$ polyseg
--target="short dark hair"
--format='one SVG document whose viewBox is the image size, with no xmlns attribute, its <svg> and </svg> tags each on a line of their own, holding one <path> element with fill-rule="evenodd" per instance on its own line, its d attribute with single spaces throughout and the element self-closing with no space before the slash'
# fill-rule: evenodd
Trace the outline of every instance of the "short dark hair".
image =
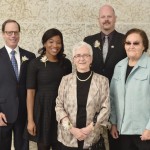
<svg viewBox="0 0 150 150">
<path fill-rule="evenodd" d="M 6 31 L 5 30 L 5 27 L 7 23 L 15 23 L 19 26 L 18 27 L 20 33 L 20 26 L 18 22 L 15 20 L 9 19 L 5 21 L 2 25 L 2 32 Z"/>
<path fill-rule="evenodd" d="M 133 28 L 128 31 L 127 32 L 125 35 L 124 44 L 126 40 L 126 39 L 130 34 L 135 33 L 139 34 L 141 36 L 144 47 L 144 50 L 146 53 L 149 47 L 149 42 L 146 32 L 144 30 L 136 28 Z"/>
</svg>

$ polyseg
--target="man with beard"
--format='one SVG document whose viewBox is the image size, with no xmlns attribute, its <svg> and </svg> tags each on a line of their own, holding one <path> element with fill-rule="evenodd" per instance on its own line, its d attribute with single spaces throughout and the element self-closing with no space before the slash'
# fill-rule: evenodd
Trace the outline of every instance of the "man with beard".
<svg viewBox="0 0 150 150">
<path fill-rule="evenodd" d="M 109 83 L 110 82 L 113 74 L 115 65 L 121 60 L 126 57 L 126 55 L 123 44 L 124 35 L 123 34 L 116 31 L 115 29 L 116 17 L 114 9 L 109 5 L 103 5 L 99 10 L 99 23 L 101 31 L 101 32 L 84 38 L 84 41 L 91 45 L 93 50 L 93 61 L 91 65 L 91 69 L 95 72 L 105 76 L 109 79 Z M 109 149 L 109 145 L 110 145 L 110 150 L 119 150 L 119 140 L 117 139 L 113 140 L 109 133 L 109 144 L 108 143 L 107 132 L 106 128 L 104 128 L 105 132 L 104 131 L 103 136 L 105 136 L 105 141 L 106 149 Z"/>
</svg>

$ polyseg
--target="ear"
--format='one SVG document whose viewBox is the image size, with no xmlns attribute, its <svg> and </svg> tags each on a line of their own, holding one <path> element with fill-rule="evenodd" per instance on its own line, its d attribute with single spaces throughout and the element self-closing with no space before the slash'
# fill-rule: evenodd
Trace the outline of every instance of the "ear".
<svg viewBox="0 0 150 150">
<path fill-rule="evenodd" d="M 6 33 L 2 32 L 3 39 L 5 35 L 4 34 Z"/>
<path fill-rule="evenodd" d="M 46 44 L 44 42 L 43 46 L 45 49 L 46 45 L 45 47 Z"/>
<path fill-rule="evenodd" d="M 115 22 L 116 24 L 117 17 L 116 15 L 115 18 Z"/>
<path fill-rule="evenodd" d="M 91 58 L 91 63 L 89 64 L 92 64 L 93 58 L 92 56 Z"/>
<path fill-rule="evenodd" d="M 72 64 L 75 65 L 75 60 L 76 59 L 72 58 Z"/>
</svg>

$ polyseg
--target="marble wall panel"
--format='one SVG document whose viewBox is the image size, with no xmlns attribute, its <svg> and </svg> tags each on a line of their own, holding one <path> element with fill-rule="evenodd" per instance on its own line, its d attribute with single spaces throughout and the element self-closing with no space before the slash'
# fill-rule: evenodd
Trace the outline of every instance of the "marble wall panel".
<svg viewBox="0 0 150 150">
<path fill-rule="evenodd" d="M 85 0 L 25 0 L 0 0 L 0 26 L 5 20 L 9 18 L 17 20 L 21 26 L 21 37 L 19 45 L 23 48 L 27 49 L 37 54 L 38 49 L 42 46 L 41 41 L 42 36 L 45 31 L 50 28 L 57 28 L 63 33 L 64 39 L 65 48 L 65 52 L 70 60 L 72 57 L 72 46 L 77 42 L 81 41 L 86 36 L 100 32 L 98 21 L 98 15 L 99 7 L 106 3 L 110 4 L 114 7 L 117 17 L 116 29 L 120 32 L 125 33 L 130 29 L 136 27 L 145 30 L 150 40 L 150 0 Z M 5 44 L 2 37 L 0 34 L 0 48 Z"/>
<path fill-rule="evenodd" d="M 21 38 L 20 42 L 20 46 L 27 49 L 28 50 L 33 51 L 36 55 L 37 53 L 38 49 L 42 47 L 42 45 L 41 40 L 44 33 L 47 29 L 48 29 L 47 24 L 37 23 L 23 23 L 22 25 Z M 49 25 L 49 28 L 52 28 L 52 25 Z"/>
<path fill-rule="evenodd" d="M 29 22 L 27 23 L 36 22 L 48 22 L 49 6 L 49 0 L 1 0 L 0 7 L 1 5 L 0 14 L 1 18 L 0 20 L 3 21 L 4 21 L 9 18 L 15 19 L 20 22 Z"/>
<path fill-rule="evenodd" d="M 51 0 L 51 3 L 53 7 L 51 8 L 50 9 L 52 13 L 51 17 L 52 21 L 63 22 L 70 22 L 74 23 L 79 22 L 92 22 L 94 21 L 96 16 L 98 16 L 98 12 L 99 6 L 108 1 L 102 0 L 87 0 L 85 3 L 85 0 L 71 0 L 73 1 L 65 0 L 61 0 L 57 1 Z"/>
<path fill-rule="evenodd" d="M 125 33 L 129 29 L 133 27 L 138 27 L 144 29 L 150 39 L 150 28 L 149 30 L 150 22 L 150 1 L 148 0 L 88 0 L 31 0 L 1 0 L 0 7 L 1 5 L 0 14 L 0 25 L 8 18 L 16 19 L 20 23 L 22 31 L 21 34 L 20 46 L 33 52 L 37 54 L 37 50 L 41 47 L 41 39 L 43 34 L 46 30 L 50 28 L 55 27 L 62 31 L 64 36 L 65 50 L 67 57 L 71 58 L 71 54 L 72 46 L 77 42 L 81 40 L 88 35 L 94 34 L 100 31 L 98 21 L 98 15 L 99 7 L 106 3 L 111 4 L 114 8 L 116 12 L 117 18 L 116 29 L 121 32 Z M 4 43 L 0 35 L 0 47 L 2 47 Z"/>
<path fill-rule="evenodd" d="M 115 7 L 114 8 L 119 19 L 119 23 L 121 21 L 123 23 L 134 23 L 132 22 L 141 23 L 150 23 L 150 1 L 148 0 L 120 0 L 122 1 L 116 0 L 110 0 L 111 5 Z"/>
</svg>

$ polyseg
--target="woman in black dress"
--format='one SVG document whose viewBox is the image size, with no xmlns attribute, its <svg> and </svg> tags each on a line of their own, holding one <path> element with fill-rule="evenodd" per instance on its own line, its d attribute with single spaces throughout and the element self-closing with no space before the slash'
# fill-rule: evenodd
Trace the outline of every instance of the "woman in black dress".
<svg viewBox="0 0 150 150">
<path fill-rule="evenodd" d="M 29 64 L 27 76 L 27 106 L 28 118 L 27 129 L 29 134 L 28 135 L 28 139 L 37 142 L 37 144 L 38 150 L 49 150 L 51 146 L 53 150 L 58 150 L 57 135 L 57 124 L 55 110 L 55 100 L 57 96 L 58 92 L 58 87 L 63 76 L 68 74 L 71 73 L 72 69 L 71 62 L 67 59 L 65 58 L 65 54 L 63 54 L 64 50 L 63 38 L 62 33 L 58 30 L 53 28 L 46 31 L 43 36 L 42 39 L 43 48 L 42 48 L 38 51 L 42 54 L 37 58 L 35 59 Z"/>
</svg>

